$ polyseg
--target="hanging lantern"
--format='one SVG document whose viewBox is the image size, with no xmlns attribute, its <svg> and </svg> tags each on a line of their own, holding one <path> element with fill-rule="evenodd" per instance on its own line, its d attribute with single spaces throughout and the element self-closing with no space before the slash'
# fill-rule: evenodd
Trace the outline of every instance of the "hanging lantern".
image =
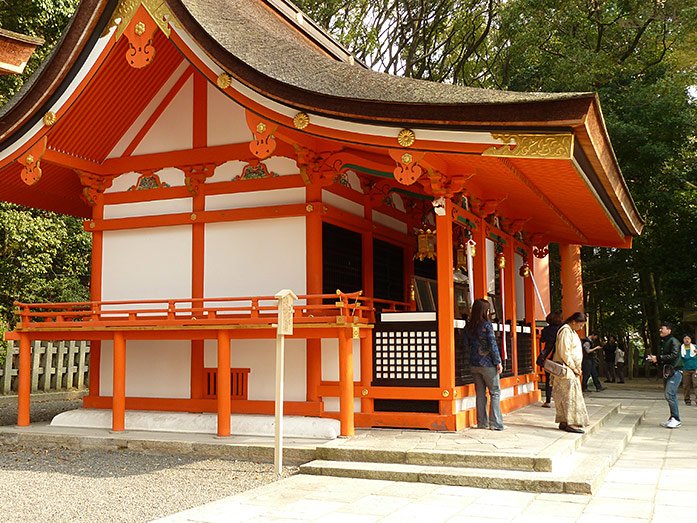
<svg viewBox="0 0 697 523">
<path fill-rule="evenodd" d="M 422 261 L 426 258 L 435 260 L 436 256 L 435 250 L 436 240 L 435 233 L 429 229 L 424 230 L 420 228 L 417 238 L 417 249 L 416 258 Z"/>
<path fill-rule="evenodd" d="M 519 275 L 524 278 L 530 277 L 531 273 L 530 268 L 527 262 L 524 262 L 522 266 L 520 267 L 519 271 Z"/>
<path fill-rule="evenodd" d="M 502 253 L 497 253 L 495 259 L 495 264 L 498 269 L 504 269 L 506 264 L 506 260 L 504 254 Z"/>
<path fill-rule="evenodd" d="M 463 244 L 461 243 L 457 249 L 456 254 L 456 268 L 461 268 L 467 270 L 467 250 Z"/>
</svg>

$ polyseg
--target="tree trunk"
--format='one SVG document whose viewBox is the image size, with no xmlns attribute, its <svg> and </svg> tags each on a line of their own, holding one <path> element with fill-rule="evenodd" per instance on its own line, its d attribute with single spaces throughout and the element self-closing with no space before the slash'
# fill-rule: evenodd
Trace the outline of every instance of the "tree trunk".
<svg viewBox="0 0 697 523">
<path fill-rule="evenodd" d="M 647 334 L 650 344 L 647 348 L 651 354 L 657 354 L 659 345 L 659 329 L 660 323 L 657 291 L 656 293 L 655 278 L 653 272 L 646 270 L 640 270 L 640 280 L 643 293 L 642 299 L 646 316 Z"/>
</svg>

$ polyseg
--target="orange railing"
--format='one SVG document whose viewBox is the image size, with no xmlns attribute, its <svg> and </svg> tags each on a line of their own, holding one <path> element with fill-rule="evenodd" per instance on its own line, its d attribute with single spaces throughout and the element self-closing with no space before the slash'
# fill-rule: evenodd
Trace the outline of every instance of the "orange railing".
<svg viewBox="0 0 697 523">
<path fill-rule="evenodd" d="M 170 327 L 201 325 L 246 325 L 271 324 L 277 321 L 278 302 L 274 296 L 258 296 L 254 297 L 188 298 L 166 300 L 137 300 L 60 303 L 27 303 L 15 302 L 15 314 L 20 317 L 16 329 L 53 330 L 58 328 L 103 327 L 116 327 L 128 325 Z M 339 291 L 335 294 L 300 295 L 294 306 L 294 324 L 326 323 L 373 323 L 376 303 L 395 310 L 405 310 L 409 304 L 363 297 L 360 292 L 343 293 Z"/>
</svg>

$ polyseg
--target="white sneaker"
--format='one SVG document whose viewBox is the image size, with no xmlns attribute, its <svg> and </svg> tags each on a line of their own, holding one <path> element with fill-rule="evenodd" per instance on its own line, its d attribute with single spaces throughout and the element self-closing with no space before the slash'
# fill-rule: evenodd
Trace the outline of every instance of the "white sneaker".
<svg viewBox="0 0 697 523">
<path fill-rule="evenodd" d="M 680 421 L 673 418 L 671 418 L 666 425 L 666 428 L 672 429 L 677 428 L 681 426 L 681 422 Z"/>
<path fill-rule="evenodd" d="M 673 420 L 674 422 L 674 418 L 670 417 L 667 421 L 663 422 L 660 423 L 660 426 L 666 428 Z"/>
</svg>

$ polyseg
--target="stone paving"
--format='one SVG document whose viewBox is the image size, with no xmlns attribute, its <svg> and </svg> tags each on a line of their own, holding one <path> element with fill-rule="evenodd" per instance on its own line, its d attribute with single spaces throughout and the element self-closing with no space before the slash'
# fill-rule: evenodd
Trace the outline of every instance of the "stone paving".
<svg viewBox="0 0 697 523">
<path fill-rule="evenodd" d="M 160 519 L 158 523 L 245 521 L 252 522 L 387 522 L 451 523 L 485 521 L 542 522 L 665 522 L 697 520 L 697 407 L 681 405 L 682 427 L 672 430 L 661 428 L 658 423 L 667 419 L 668 410 L 659 384 L 642 384 L 643 388 L 612 386 L 608 391 L 591 395 L 588 399 L 589 405 L 601 405 L 607 401 L 621 399 L 624 405 L 647 408 L 647 415 L 628 446 L 608 474 L 595 495 L 543 494 L 376 480 L 299 475 Z M 408 439 L 415 431 L 371 432 L 376 441 L 386 437 L 404 446 L 419 447 L 425 438 L 453 443 L 464 434 L 474 432 L 480 444 L 489 445 L 515 453 L 525 439 L 520 434 L 536 433 L 537 437 L 527 441 L 539 448 L 544 447 L 540 434 L 546 434 L 550 443 L 561 431 L 546 430 L 549 421 L 543 426 L 523 426 L 526 415 L 531 422 L 548 416 L 553 422 L 553 410 L 531 407 L 523 411 L 504 417 L 509 429 L 500 433 L 485 431 L 465 431 L 459 434 L 437 435 L 422 433 Z M 343 440 L 346 446 L 371 439 L 369 433 L 355 440 Z"/>
</svg>

